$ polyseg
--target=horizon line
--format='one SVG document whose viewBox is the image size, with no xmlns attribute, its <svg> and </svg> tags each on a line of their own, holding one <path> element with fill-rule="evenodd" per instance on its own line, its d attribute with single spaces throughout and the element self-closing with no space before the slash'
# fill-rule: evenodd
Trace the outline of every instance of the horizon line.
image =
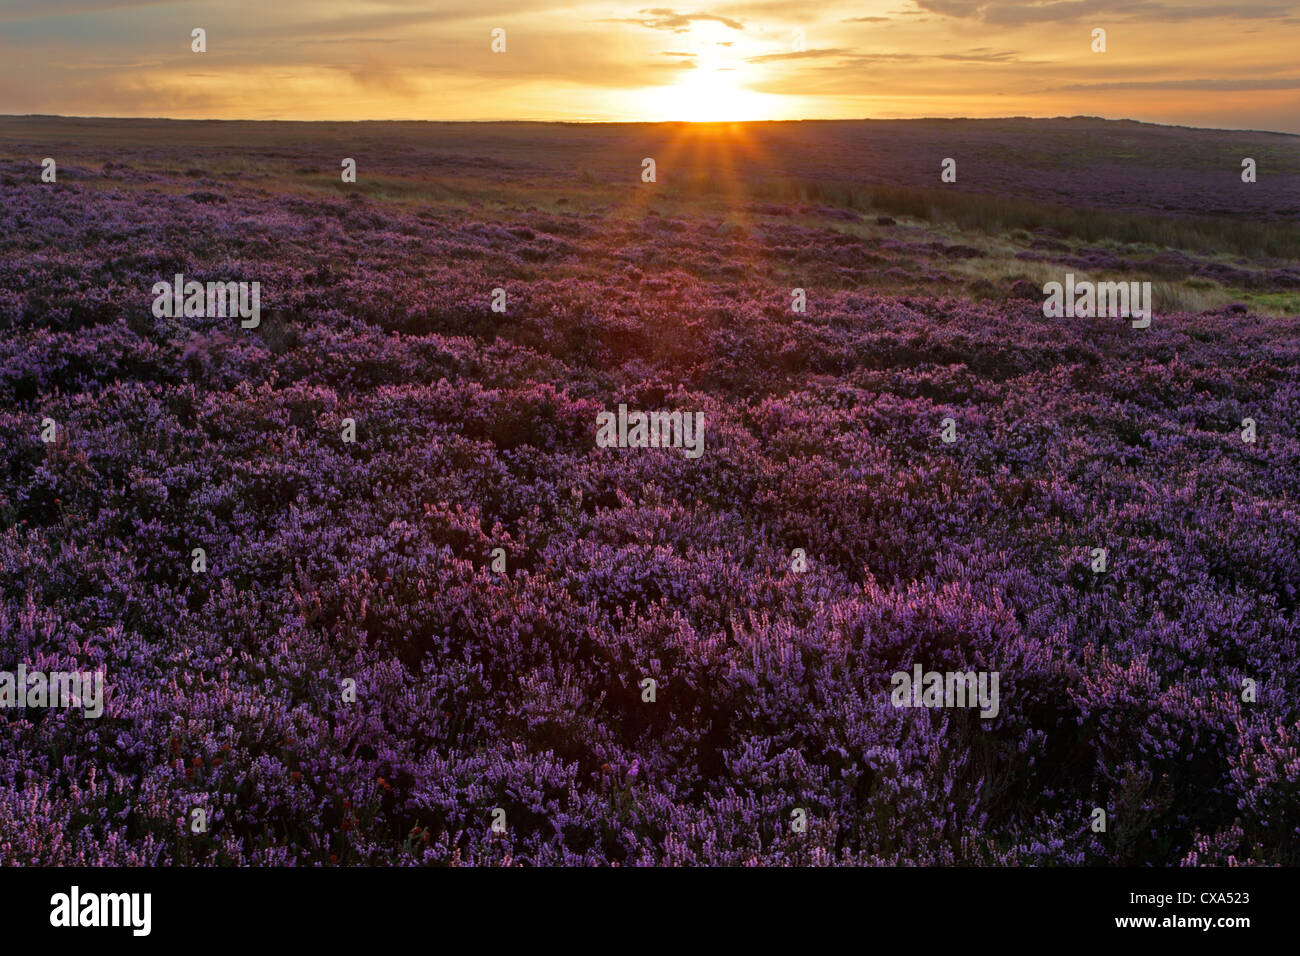
<svg viewBox="0 0 1300 956">
<path fill-rule="evenodd" d="M 991 122 L 1023 121 L 1046 122 L 1065 120 L 1091 120 L 1108 123 L 1130 123 L 1138 125 L 1215 132 L 1252 133 L 1296 137 L 1300 136 L 1300 132 L 1247 128 L 1190 126 L 1185 124 L 1164 123 L 1124 117 L 1116 118 L 1084 114 L 1045 116 L 1014 115 L 991 117 L 941 116 L 830 118 L 695 121 L 691 120 L 611 120 L 463 119 L 451 120 L 429 119 L 299 119 L 201 118 L 155 116 L 109 116 L 29 113 L 25 114 L 0 113 L 0 120 L 13 119 L 96 120 L 119 122 L 226 123 L 285 123 L 325 125 L 330 124 L 411 124 L 474 125 L 507 124 L 607 126 L 664 126 L 677 125 L 710 126 L 763 125 L 809 123 Z"/>
</svg>

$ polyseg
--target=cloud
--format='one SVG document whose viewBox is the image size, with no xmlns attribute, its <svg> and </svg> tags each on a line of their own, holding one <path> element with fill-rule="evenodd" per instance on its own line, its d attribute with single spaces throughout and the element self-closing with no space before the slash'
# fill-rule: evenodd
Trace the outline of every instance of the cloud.
<svg viewBox="0 0 1300 956">
<path fill-rule="evenodd" d="M 889 62 L 921 62 L 934 60 L 987 63 L 1028 63 L 1033 61 L 1020 60 L 1017 54 L 1009 51 L 988 52 L 986 48 L 978 48 L 962 53 L 943 53 L 939 54 L 917 53 L 898 53 L 860 54 L 843 48 L 828 48 L 797 52 L 763 55 L 747 58 L 748 63 L 762 63 L 786 60 L 814 58 L 838 57 L 847 62 L 862 64 Z"/>
<path fill-rule="evenodd" d="M 39 20 L 70 16 L 127 11 L 138 8 L 171 4 L 173 0 L 6 0 L 4 8 L 0 10 L 0 21 L 13 22 L 28 20 Z"/>
<path fill-rule="evenodd" d="M 1086 92 L 1106 90 L 1185 90 L 1208 91 L 1260 91 L 1300 89 L 1300 78 L 1250 79 L 1241 80 L 1201 78 L 1195 79 L 1151 81 L 1121 81 L 1073 84 L 1055 87 L 1056 91 Z"/>
<path fill-rule="evenodd" d="M 1007 63 L 1014 62 L 1023 63 L 1031 61 L 1021 60 L 1018 55 L 1010 51 L 986 52 L 984 47 L 962 53 L 938 54 L 929 55 L 929 58 L 954 61 L 969 62 Z"/>
<path fill-rule="evenodd" d="M 408 97 L 418 95 L 418 88 L 409 81 L 406 71 L 392 60 L 371 55 L 366 57 L 362 63 L 346 70 L 358 87 L 368 91 Z"/>
<path fill-rule="evenodd" d="M 684 33 L 688 31 L 693 22 L 704 21 L 716 22 L 735 30 L 744 30 L 743 23 L 728 17 L 706 13 L 679 13 L 672 9 L 660 8 L 652 8 L 637 11 L 644 16 L 636 18 L 608 18 L 598 22 L 634 23 L 651 29 L 665 30 L 677 33 Z"/>
<path fill-rule="evenodd" d="M 252 31 L 258 38 L 279 37 L 305 38 L 312 37 L 341 36 L 345 39 L 353 39 L 363 36 L 368 32 L 415 26 L 459 18 L 445 11 L 440 13 L 418 11 L 406 13 L 388 13 L 381 18 L 364 15 L 303 21 L 286 21 L 274 26 L 261 26 Z"/>
<path fill-rule="evenodd" d="M 746 58 L 746 62 L 755 64 L 789 60 L 817 58 L 832 56 L 844 57 L 853 56 L 851 51 L 839 48 L 828 48 L 771 54 L 766 54 Z"/>
<path fill-rule="evenodd" d="M 299 42 L 306 44 L 349 44 L 372 43 L 379 43 L 388 44 L 405 42 L 400 38 L 367 37 L 369 38 L 355 38 L 305 39 Z"/>
<path fill-rule="evenodd" d="M 741 2 L 713 4 L 712 9 L 718 14 L 751 20 L 756 20 L 761 18 L 776 19 L 784 23 L 793 20 L 807 21 L 815 19 L 824 14 L 828 6 L 828 0 L 755 0 L 755 2 Z"/>
<path fill-rule="evenodd" d="M 948 17 L 977 20 L 985 23 L 1009 26 L 1048 22 L 1067 22 L 1100 17 L 1130 21 L 1139 19 L 1154 22 L 1185 21 L 1220 18 L 1247 19 L 1275 19 L 1294 15 L 1294 5 L 1288 1 L 1236 4 L 1193 2 L 1171 5 L 1151 0 L 1036 0 L 914 0 L 921 9 Z"/>
</svg>

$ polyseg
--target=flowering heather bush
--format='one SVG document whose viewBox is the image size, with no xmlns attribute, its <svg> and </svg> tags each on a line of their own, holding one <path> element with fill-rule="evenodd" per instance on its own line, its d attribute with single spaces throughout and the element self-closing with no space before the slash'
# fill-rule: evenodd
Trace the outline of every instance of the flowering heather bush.
<svg viewBox="0 0 1300 956">
<path fill-rule="evenodd" d="M 189 147 L 142 145 L 78 153 L 44 186 L 27 147 L 0 149 L 0 665 L 105 671 L 104 717 L 57 709 L 0 711 L 0 862 L 8 864 L 1300 864 L 1300 339 L 1300 323 L 1235 307 L 1158 315 L 1144 332 L 1119 319 L 1044 319 L 1040 299 L 970 294 L 964 264 L 987 253 L 940 231 L 787 204 L 747 204 L 738 218 L 714 202 L 621 198 L 464 148 L 437 154 L 424 172 L 455 194 L 407 197 L 397 181 L 420 174 L 396 163 L 388 196 L 303 186 L 293 169 L 336 169 L 333 152 L 286 153 L 241 176 Z M 597 448 L 595 414 L 618 406 L 703 411 L 707 450 Z M 913 667 L 1001 672 L 1000 712 L 893 707 L 889 675 Z M 179 273 L 200 281 L 260 281 L 262 320 L 153 317 L 150 286 Z M 1045 261 L 1160 276 L 1141 256 L 1036 240 Z M 1265 289 L 1295 288 L 1295 262 L 1265 265 Z M 1207 256 L 1161 259 L 1177 275 L 1207 275 Z M 808 289 L 808 313 L 789 311 L 793 287 Z M 208 832 L 190 832 L 190 808 L 207 810 Z M 543 181 L 575 202 L 533 199 Z M 1092 548 L 1108 550 L 1106 573 L 1089 569 Z M 192 548 L 207 552 L 207 573 L 191 571 Z M 942 419 L 954 419 L 959 441 L 940 441 Z M 1107 809 L 1107 832 L 1091 829 L 1093 807 Z M 41 441 L 42 418 L 58 423 L 58 441 Z M 1257 442 L 1241 441 L 1242 419 L 1258 422 Z M 491 311 L 494 287 L 508 291 L 507 311 Z M 791 832 L 793 809 L 806 810 L 807 832 Z"/>
</svg>

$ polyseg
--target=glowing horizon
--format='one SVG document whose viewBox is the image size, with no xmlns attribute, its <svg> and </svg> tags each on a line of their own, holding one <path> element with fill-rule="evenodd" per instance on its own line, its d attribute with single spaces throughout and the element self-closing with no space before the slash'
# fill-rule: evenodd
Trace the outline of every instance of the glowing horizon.
<svg viewBox="0 0 1300 956">
<path fill-rule="evenodd" d="M 1175 6 L 1149 2 L 1132 14 L 1117 0 L 1103 0 L 1081 16 L 1078 4 L 1012 0 L 869 0 L 865 3 L 729 2 L 680 9 L 583 0 L 564 5 L 512 0 L 492 14 L 454 0 L 433 11 L 415 0 L 286 0 L 271 7 L 242 0 L 217 5 L 156 0 L 11 0 L 0 13 L 0 113 L 192 119 L 694 122 L 1092 115 L 1189 126 L 1300 132 L 1300 77 L 1292 52 L 1300 39 L 1300 7 L 1264 1 L 1239 8 L 1209 0 Z M 191 29 L 206 29 L 206 53 L 191 52 Z M 1107 52 L 1092 52 L 1091 32 L 1106 29 Z M 505 29 L 505 52 L 491 51 L 491 31 Z"/>
</svg>

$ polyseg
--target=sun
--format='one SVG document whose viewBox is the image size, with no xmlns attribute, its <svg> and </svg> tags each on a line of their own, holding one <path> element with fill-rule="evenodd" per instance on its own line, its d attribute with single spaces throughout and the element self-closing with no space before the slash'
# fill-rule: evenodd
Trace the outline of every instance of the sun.
<svg viewBox="0 0 1300 956">
<path fill-rule="evenodd" d="M 658 88 L 650 92 L 648 110 L 656 119 L 695 122 L 747 121 L 767 118 L 771 108 L 765 96 L 745 89 L 739 85 L 735 70 L 725 69 L 700 68 L 691 70 L 683 80 L 671 86 Z"/>
<path fill-rule="evenodd" d="M 715 20 L 702 20 L 692 23 L 688 33 L 674 38 L 672 50 L 661 52 L 680 59 L 680 77 L 672 85 L 644 88 L 639 98 L 640 116 L 650 121 L 737 122 L 784 118 L 790 107 L 781 97 L 756 91 L 753 87 L 763 85 L 766 69 L 754 61 L 752 52 L 729 26 Z"/>
</svg>

